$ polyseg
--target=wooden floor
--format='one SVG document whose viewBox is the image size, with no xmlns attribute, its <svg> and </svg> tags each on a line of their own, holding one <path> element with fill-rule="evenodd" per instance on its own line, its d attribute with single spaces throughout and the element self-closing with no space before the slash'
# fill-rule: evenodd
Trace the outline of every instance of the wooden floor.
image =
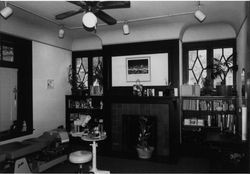
<svg viewBox="0 0 250 174">
<path fill-rule="evenodd" d="M 171 164 L 164 162 L 155 162 L 151 160 L 133 159 L 122 158 L 102 156 L 98 156 L 97 161 L 97 165 L 98 169 L 107 170 L 108 170 L 112 173 L 177 173 L 204 173 L 210 172 L 210 166 L 209 161 L 205 159 L 197 158 L 184 157 L 178 160 L 179 161 L 175 164 Z M 46 173 L 72 173 L 77 172 L 77 166 L 67 161 L 47 170 Z M 86 173 L 91 165 L 91 163 L 87 163 L 89 164 L 84 165 L 84 171 L 85 169 Z"/>
</svg>

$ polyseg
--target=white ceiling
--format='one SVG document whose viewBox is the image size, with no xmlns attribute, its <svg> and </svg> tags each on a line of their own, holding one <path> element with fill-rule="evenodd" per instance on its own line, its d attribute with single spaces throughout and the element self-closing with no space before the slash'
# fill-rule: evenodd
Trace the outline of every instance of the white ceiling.
<svg viewBox="0 0 250 174">
<path fill-rule="evenodd" d="M 123 9 L 117 9 L 103 10 L 107 13 L 116 19 L 117 19 L 118 23 L 122 23 L 123 21 L 127 21 L 135 23 L 140 23 L 140 21 L 147 22 L 156 22 L 158 18 L 164 19 L 164 22 L 172 23 L 170 22 L 183 23 L 186 25 L 199 24 L 199 23 L 190 12 L 194 12 L 198 7 L 198 1 L 131 1 L 131 7 Z M 14 8 L 14 15 L 21 16 L 25 13 L 30 12 L 29 18 L 34 18 L 33 13 L 38 15 L 57 25 L 61 24 L 70 30 L 74 32 L 74 30 L 78 32 L 82 27 L 81 19 L 83 14 L 78 14 L 74 16 L 67 18 L 63 20 L 55 20 L 55 15 L 71 10 L 76 10 L 80 8 L 75 5 L 65 1 L 8 1 L 9 5 Z M 245 1 L 201 1 L 201 5 L 200 9 L 206 14 L 207 18 L 203 23 L 205 24 L 222 22 L 229 24 L 234 28 L 237 33 L 245 17 Z M 106 26 L 103 22 L 99 20 L 98 23 L 98 30 L 102 30 L 102 28 L 108 28 L 112 29 L 118 26 Z M 86 32 L 83 28 L 80 32 Z M 178 15 L 182 13 L 187 15 Z M 45 21 L 41 17 L 41 21 Z M 157 21 L 162 22 L 162 19 Z M 27 13 L 25 17 L 27 19 Z M 148 18 L 154 18 L 149 20 Z M 39 22 L 39 20 L 35 22 Z"/>
</svg>

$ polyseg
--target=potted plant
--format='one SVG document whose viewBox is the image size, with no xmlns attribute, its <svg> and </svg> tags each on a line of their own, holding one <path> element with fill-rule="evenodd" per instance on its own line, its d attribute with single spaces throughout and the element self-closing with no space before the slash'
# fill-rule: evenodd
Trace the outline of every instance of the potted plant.
<svg viewBox="0 0 250 174">
<path fill-rule="evenodd" d="M 149 142 L 150 139 L 152 135 L 152 123 L 149 119 L 149 118 L 145 116 L 141 116 L 140 118 L 139 116 L 139 130 L 138 139 L 137 150 L 139 158 L 146 159 L 147 159 L 151 158 L 154 147 L 151 146 Z"/>
<path fill-rule="evenodd" d="M 210 78 L 209 79 L 207 75 L 205 78 L 202 78 L 202 84 L 203 86 L 201 90 L 202 95 L 206 95 L 204 96 L 210 95 L 208 96 L 213 95 L 214 91 L 212 81 Z"/>
<path fill-rule="evenodd" d="M 228 88 L 226 86 L 226 77 L 228 72 L 233 71 L 237 71 L 238 68 L 237 65 L 233 65 L 233 55 L 231 55 L 228 59 L 223 62 L 220 60 L 216 58 L 213 58 L 213 63 L 207 65 L 206 69 L 210 69 L 211 73 L 211 79 L 214 80 L 218 78 L 218 77 L 221 78 L 221 84 L 220 86 L 216 86 L 217 94 L 220 95 L 227 95 L 228 93 Z M 211 84 L 212 86 L 212 83 Z"/>
</svg>

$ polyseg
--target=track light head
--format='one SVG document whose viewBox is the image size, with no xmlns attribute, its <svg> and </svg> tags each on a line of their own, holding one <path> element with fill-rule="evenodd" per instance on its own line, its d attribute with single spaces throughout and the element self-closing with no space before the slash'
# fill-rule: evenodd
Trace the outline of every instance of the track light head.
<svg viewBox="0 0 250 174">
<path fill-rule="evenodd" d="M 58 37 L 61 39 L 64 38 L 64 33 L 65 33 L 64 29 L 60 28 L 58 33 Z"/>
<path fill-rule="evenodd" d="M 202 11 L 198 9 L 198 10 L 195 11 L 194 15 L 199 22 L 203 22 L 205 20 L 206 16 Z"/>
<path fill-rule="evenodd" d="M 129 26 L 127 22 L 126 21 L 123 25 L 123 34 L 126 35 L 130 34 Z"/>
<path fill-rule="evenodd" d="M 0 12 L 0 15 L 5 19 L 6 19 L 12 15 L 13 13 L 13 11 L 10 7 L 6 6 L 5 5 L 5 9 L 4 7 Z"/>
</svg>

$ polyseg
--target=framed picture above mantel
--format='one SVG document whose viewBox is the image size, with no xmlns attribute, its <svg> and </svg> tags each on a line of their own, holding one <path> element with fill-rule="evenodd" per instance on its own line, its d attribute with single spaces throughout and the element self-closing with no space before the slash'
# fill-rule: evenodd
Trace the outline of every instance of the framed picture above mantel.
<svg viewBox="0 0 250 174">
<path fill-rule="evenodd" d="M 150 60 L 151 60 L 149 56 L 145 57 L 134 57 L 126 58 L 126 76 L 127 82 L 134 82 L 139 80 L 141 82 L 146 81 L 150 81 L 151 79 L 151 71 Z"/>
</svg>

